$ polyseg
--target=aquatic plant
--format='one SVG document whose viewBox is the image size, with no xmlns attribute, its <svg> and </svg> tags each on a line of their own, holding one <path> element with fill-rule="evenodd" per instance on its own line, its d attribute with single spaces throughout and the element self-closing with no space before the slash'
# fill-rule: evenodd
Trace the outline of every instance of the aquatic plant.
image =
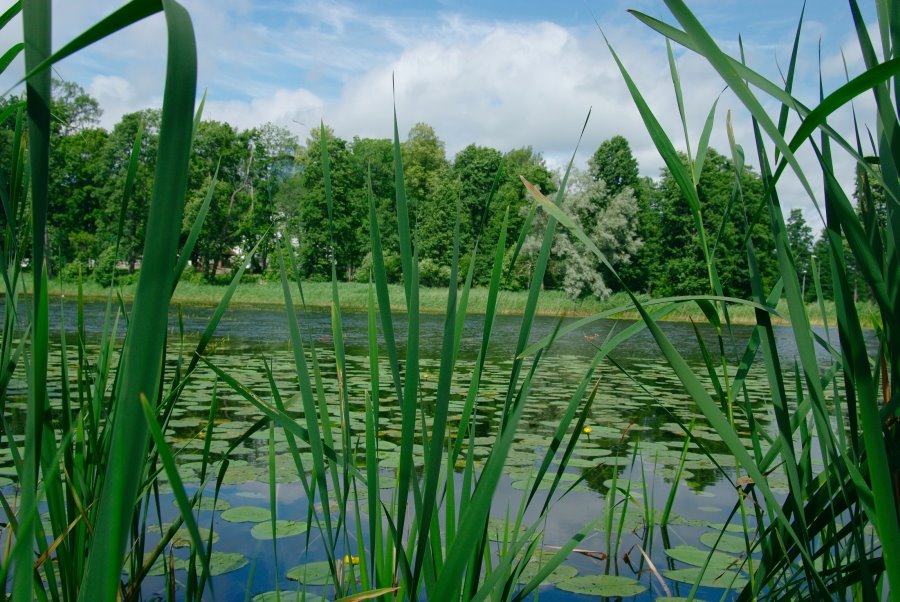
<svg viewBox="0 0 900 602">
<path fill-rule="evenodd" d="M 666 37 L 677 104 L 687 138 L 681 89 L 671 41 L 704 57 L 748 111 L 753 125 L 753 141 L 765 186 L 765 205 L 746 206 L 738 183 L 746 155 L 727 122 L 736 182 L 729 210 L 745 215 L 744 242 L 753 289 L 752 299 L 725 298 L 716 268 L 716 238 L 705 230 L 698 183 L 715 114 L 714 100 L 697 148 L 684 163 L 614 49 L 610 48 L 648 131 L 691 208 L 708 271 L 709 295 L 671 301 L 698 305 L 717 334 L 721 351 L 732 330 L 729 311 L 735 304 L 754 307 L 758 327 L 738 360 L 737 372 L 729 370 L 726 354 L 706 354 L 706 386 L 664 334 L 644 303 L 632 294 L 632 301 L 675 374 L 735 458 L 732 466 L 719 466 L 736 490 L 734 510 L 743 518 L 742 547 L 751 579 L 733 582 L 742 587 L 741 600 L 767 596 L 779 599 L 900 599 L 900 430 L 897 425 L 900 366 L 900 312 L 896 241 L 900 235 L 897 90 L 900 61 L 894 54 L 900 17 L 893 2 L 876 1 L 881 57 L 855 0 L 848 2 L 866 69 L 810 108 L 791 95 L 803 16 L 783 86 L 771 82 L 736 58 L 726 55 L 682 0 L 665 0 L 678 27 L 633 10 L 640 21 Z M 794 258 L 789 245 L 779 191 L 780 180 L 787 171 L 795 174 L 827 225 L 828 257 L 824 264 L 836 284 L 835 319 L 824 337 L 812 331 Z M 877 352 L 870 357 L 865 346 L 862 323 L 848 280 L 848 260 L 851 255 L 877 303 Z M 878 119 L 866 146 L 854 121 L 854 132 L 838 132 L 827 123 L 830 115 L 863 94 L 873 94 Z M 768 290 L 761 279 L 750 224 L 765 222 L 776 242 L 780 280 Z M 855 210 L 835 175 L 833 152 L 845 152 L 859 167 L 860 210 Z M 781 357 L 776 347 L 773 323 L 777 301 L 784 296 L 799 357 Z M 770 405 L 762 410 L 753 409 L 744 385 L 747 372 L 756 360 L 764 364 L 771 393 Z M 616 273 L 597 246 L 549 200 L 526 182 L 534 198 Z M 773 413 L 778 430 L 772 435 L 754 427 L 747 447 L 733 427 L 736 414 L 754 424 L 763 414 Z M 805 144 L 815 152 L 824 187 L 816 194 L 794 154 Z M 691 595 L 717 571 L 718 560 L 711 551 L 702 569 L 676 576 L 695 582 Z M 785 499 L 776 498 L 766 477 L 775 466 L 784 466 L 789 486 Z M 765 111 L 762 96 L 781 105 L 776 118 Z M 884 190 L 885 207 L 876 208 L 873 188 Z M 723 534 L 708 543 L 720 549 L 732 540 Z M 814 451 L 822 457 L 822 469 L 816 473 L 810 459 Z M 823 349 L 830 360 L 823 366 L 817 362 L 816 349 Z M 792 135 L 787 129 L 791 112 L 800 119 Z M 790 395 L 785 380 L 793 372 L 797 391 Z M 819 271 L 813 271 L 820 300 Z M 746 520 L 755 515 L 758 532 Z M 698 343 L 706 349 L 698 330 Z"/>
</svg>

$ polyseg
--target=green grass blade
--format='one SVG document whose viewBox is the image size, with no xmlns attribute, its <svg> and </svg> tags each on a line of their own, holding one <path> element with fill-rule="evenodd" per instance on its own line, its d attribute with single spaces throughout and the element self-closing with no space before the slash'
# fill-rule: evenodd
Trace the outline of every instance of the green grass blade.
<svg viewBox="0 0 900 602">
<path fill-rule="evenodd" d="M 403 165 L 398 126 L 397 114 L 395 105 L 393 116 L 393 153 L 395 180 L 396 207 L 399 239 L 401 263 L 407 303 L 409 306 L 413 284 L 411 280 L 412 272 L 412 257 L 413 251 L 410 233 L 409 212 L 404 179 Z"/>
<path fill-rule="evenodd" d="M 431 524 L 438 501 L 438 482 L 442 479 L 441 471 L 452 383 L 455 365 L 455 351 L 462 333 L 456 326 L 456 313 L 460 236 L 460 204 L 458 199 L 454 231 L 454 243 L 446 313 L 445 317 L 438 382 L 433 413 L 433 421 L 430 434 L 431 446 L 426 463 L 424 478 L 423 506 L 420 514 L 417 518 L 422 526 L 416 548 L 416 556 L 413 568 L 412 591 L 416 591 L 421 574 L 427 548 L 429 531 L 427 527 Z"/>
<path fill-rule="evenodd" d="M 205 548 L 193 515 L 193 509 L 185 491 L 174 457 L 169 448 L 164 435 L 156 419 L 155 414 L 146 397 L 142 395 L 140 399 L 141 408 L 151 436 L 164 466 L 167 475 L 171 483 L 173 492 L 180 514 L 186 525 L 195 551 L 200 554 L 204 572 L 209 575 L 209 557 L 202 552 Z"/>
<path fill-rule="evenodd" d="M 38 501 L 36 497 L 40 456 L 43 450 L 42 437 L 46 427 L 43 418 L 48 407 L 47 392 L 47 380 L 49 337 L 46 279 L 44 256 L 48 201 L 50 126 L 50 73 L 42 72 L 26 82 L 26 101 L 28 120 L 28 164 L 26 168 L 30 173 L 32 239 L 31 262 L 33 266 L 31 352 L 32 367 L 29 373 L 28 406 L 25 429 L 24 460 L 20 481 L 22 496 L 20 511 L 20 528 L 16 539 L 26 543 L 17 546 L 13 554 L 15 566 L 12 588 L 13 598 L 19 600 L 31 600 L 34 590 L 33 575 L 31 569 L 33 561 L 34 517 Z M 24 4 L 22 12 L 26 70 L 30 70 L 51 53 L 51 6 L 49 0 L 38 0 Z"/>
<path fill-rule="evenodd" d="M 121 380 L 104 487 L 96 513 L 105 519 L 98 522 L 95 537 L 104 544 L 92 550 L 79 596 L 79 600 L 113 599 L 116 595 L 130 522 L 140 483 L 140 471 L 135 468 L 143 466 L 147 443 L 147 426 L 140 405 L 140 395 L 156 401 L 163 359 L 168 317 L 168 309 L 186 188 L 196 84 L 196 49 L 193 28 L 188 14 L 177 2 L 166 0 L 164 4 L 168 34 L 168 62 L 159 141 L 159 153 L 147 225 L 142 267 L 132 312 L 131 328 L 126 339 L 121 368 Z"/>
<path fill-rule="evenodd" d="M 24 49 L 24 43 L 16 43 L 7 50 L 0 58 L 0 73 L 6 70 L 9 66 L 18 56 Z M 0 121 L 1 122 L 5 120 L 6 117 L 13 112 L 10 110 Z"/>
</svg>

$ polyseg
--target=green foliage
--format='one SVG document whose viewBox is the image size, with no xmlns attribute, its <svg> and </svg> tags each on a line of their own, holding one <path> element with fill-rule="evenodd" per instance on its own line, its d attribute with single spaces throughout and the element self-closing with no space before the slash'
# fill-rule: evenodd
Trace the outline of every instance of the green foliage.
<svg viewBox="0 0 900 602">
<path fill-rule="evenodd" d="M 571 178 L 570 188 L 563 200 L 562 210 L 604 253 L 615 267 L 629 264 L 634 254 L 641 246 L 641 241 L 637 238 L 635 219 L 637 208 L 631 187 L 622 188 L 615 196 L 610 195 L 603 180 L 597 180 L 588 172 L 575 171 Z M 574 300 L 589 294 L 604 300 L 612 292 L 604 278 L 602 262 L 581 241 L 564 231 L 555 236 L 548 274 L 551 286 L 559 286 Z M 540 244 L 540 233 L 547 222 L 542 217 L 535 220 L 534 227 L 537 234 L 528 237 L 523 248 L 524 257 L 537 255 Z"/>
<path fill-rule="evenodd" d="M 606 185 L 609 196 L 613 197 L 626 188 L 630 188 L 635 196 L 639 198 L 639 175 L 638 164 L 632 153 L 629 143 L 623 136 L 617 135 L 602 142 L 589 161 L 589 173 L 595 181 L 603 181 Z"/>
<path fill-rule="evenodd" d="M 112 286 L 115 280 L 117 273 L 117 266 L 118 260 L 116 254 L 116 250 L 114 246 L 106 247 L 99 255 L 96 264 L 92 273 L 93 279 L 102 286 L 107 287 Z"/>
<path fill-rule="evenodd" d="M 774 247 L 772 235 L 762 220 L 748 221 L 761 214 L 758 210 L 762 201 L 762 184 L 759 176 L 748 169 L 741 173 L 738 189 L 734 179 L 735 169 L 733 162 L 713 149 L 709 149 L 697 187 L 697 191 L 703 210 L 704 223 L 712 251 L 712 258 L 726 296 L 745 296 L 750 294 L 750 279 L 746 272 L 744 241 L 749 229 L 750 237 L 757 250 L 764 286 L 768 287 L 774 284 L 776 266 L 772 251 Z M 710 291 L 708 267 L 688 202 L 670 171 L 665 169 L 660 182 L 656 200 L 660 217 L 656 250 L 659 254 L 652 274 L 654 295 L 665 296 L 702 293 Z M 740 200 L 736 205 L 731 202 L 736 190 L 740 190 Z"/>
<path fill-rule="evenodd" d="M 343 279 L 351 279 L 365 256 L 363 228 L 365 213 L 364 207 L 363 184 L 359 171 L 353 163 L 348 142 L 329 134 L 327 142 L 330 159 L 331 183 L 334 200 L 334 212 L 333 221 L 329 222 L 325 196 L 325 183 L 319 144 L 320 136 L 318 130 L 313 130 L 301 155 L 302 168 L 300 184 L 298 219 L 300 229 L 297 235 L 299 241 L 298 258 L 300 272 L 304 277 L 319 280 L 330 279 L 332 261 Z M 335 246 L 331 247 L 332 233 Z"/>
<path fill-rule="evenodd" d="M 803 292 L 804 300 L 809 301 L 814 300 L 814 292 L 812 284 L 812 274 L 811 261 L 814 245 L 812 230 L 806 223 L 801 210 L 796 208 L 791 211 L 786 223 L 786 233 L 797 271 L 802 277 L 801 287 Z"/>
</svg>

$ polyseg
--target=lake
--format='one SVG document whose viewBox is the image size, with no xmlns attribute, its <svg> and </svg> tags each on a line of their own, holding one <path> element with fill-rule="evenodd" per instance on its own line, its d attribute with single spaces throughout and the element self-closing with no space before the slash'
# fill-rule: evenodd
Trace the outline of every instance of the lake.
<svg viewBox="0 0 900 602">
<path fill-rule="evenodd" d="M 730 580 L 739 588 L 747 573 L 726 571 L 744 548 L 739 513 L 732 515 L 736 500 L 734 459 L 685 394 L 646 330 L 618 345 L 600 367 L 597 395 L 544 523 L 542 544 L 549 550 L 564 543 L 591 521 L 601 520 L 551 580 L 540 589 L 540 600 L 586 600 L 579 577 L 619 574 L 633 589 L 593 590 L 635 601 L 688 594 L 699 565 L 727 522 L 742 538 L 724 534 L 711 561 L 719 580 L 699 589 L 698 600 L 720 600 Z M 278 429 L 272 442 L 265 427 L 230 452 L 217 507 L 205 503 L 197 513 L 200 526 L 214 531 L 218 575 L 213 580 L 217 600 L 240 600 L 276 589 L 328 595 L 329 588 L 315 572 L 325 557 L 320 534 L 309 522 L 309 506 L 284 434 Z M 555 340 L 538 365 L 492 511 L 490 537 L 501 541 L 511 528 L 503 517 L 515 513 L 531 484 L 558 423 L 601 343 L 631 323 L 602 319 Z M 288 410 L 302 425 L 305 420 L 283 310 L 234 307 L 227 312 L 206 355 L 210 361 L 269 403 L 273 403 L 267 365 Z M 197 490 L 210 401 L 215 390 L 219 406 L 210 452 L 217 461 L 262 414 L 203 366 L 191 378 L 171 415 L 167 432 L 189 494 Z M 350 423 L 344 424 L 336 398 L 337 382 L 329 312 L 312 311 L 301 315 L 305 346 L 314 343 L 335 438 L 347 428 L 354 443 L 365 441 L 366 394 L 371 390 L 366 314 L 347 313 L 343 316 Z M 477 467 L 492 448 L 501 415 L 521 319 L 512 315 L 496 318 L 476 408 L 478 418 L 472 454 Z M 382 348 L 380 367 L 381 428 L 379 435 L 382 499 L 390 504 L 394 471 L 399 463 L 400 409 Z M 482 339 L 483 317 L 470 315 L 465 324 L 451 394 L 449 428 L 457 426 Z M 429 425 L 431 404 L 437 383 L 444 318 L 438 315 L 421 316 L 422 419 Z M 213 310 L 186 306 L 170 323 L 169 373 L 177 368 L 179 347 L 189 356 Z M 699 375 L 705 374 L 703 349 L 691 324 L 663 323 L 662 329 Z M 756 408 L 757 428 L 771 430 L 767 422 L 768 386 L 763 369 L 754 367 L 746 378 L 747 403 Z M 23 429 L 26 387 L 14 381 L 10 386 L 5 416 L 13 432 Z M 656 525 L 683 458 L 684 424 L 696 421 L 674 497 L 673 512 L 666 530 Z M 738 325 L 724 346 L 730 379 L 753 328 Z M 85 313 L 89 355 L 96 352 L 105 306 L 90 304 Z M 178 515 L 170 490 L 163 486 L 159 513 L 151 512 L 155 532 Z M 570 319 L 536 318 L 531 339 L 536 342 L 574 321 Z M 0 476 L 5 492 L 13 491 L 10 451 L 4 447 L 0 456 Z M 789 328 L 778 328 L 777 346 L 783 361 L 796 353 Z M 163 577 L 155 574 L 143 583 L 147 598 L 165 598 Z M 266 513 L 272 494 L 276 500 L 275 512 L 285 531 L 273 540 Z M 71 336 L 76 320 L 73 306 L 67 304 L 61 312 L 52 310 L 58 331 L 61 318 Z M 720 372 L 718 343 L 711 327 L 698 328 Z M 786 491 L 786 477 L 776 469 L 768 477 L 775 493 Z M 394 315 L 397 342 L 406 341 L 405 316 Z M 750 427 L 738 411 L 734 415 L 738 434 L 746 438 Z M 287 577 L 291 567 L 308 566 L 299 581 Z M 310 467 L 312 455 L 301 441 L 300 456 Z M 348 517 L 347 533 L 356 534 L 356 516 Z M 51 374 L 59 378 L 59 353 L 51 364 Z M 786 366 L 788 391 L 793 389 L 792 366 Z M 175 558 L 187 558 L 187 547 L 175 547 Z M 417 450 L 421 464 L 422 437 L 419 433 Z M 357 450 L 356 457 L 364 465 L 364 450 Z M 353 541 L 343 553 L 354 554 Z M 249 518 L 239 511 L 251 506 Z M 538 489 L 549 490 L 549 478 Z M 525 514 L 532 521 L 537 510 Z"/>
</svg>

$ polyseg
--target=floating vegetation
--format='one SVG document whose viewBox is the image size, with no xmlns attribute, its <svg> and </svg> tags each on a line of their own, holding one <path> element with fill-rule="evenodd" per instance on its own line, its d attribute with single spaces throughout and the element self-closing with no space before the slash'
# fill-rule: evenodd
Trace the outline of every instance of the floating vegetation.
<svg viewBox="0 0 900 602">
<path fill-rule="evenodd" d="M 748 582 L 747 578 L 735 571 L 716 571 L 708 568 L 705 572 L 700 568 L 687 568 L 683 569 L 668 570 L 663 573 L 665 577 L 672 580 L 692 585 L 698 582 L 701 587 L 723 588 L 739 590 L 746 586 Z"/>
<path fill-rule="evenodd" d="M 270 520 L 271 516 L 271 510 L 257 506 L 234 506 L 222 512 L 220 516 L 225 521 L 237 523 L 246 522 L 259 523 Z"/>
<path fill-rule="evenodd" d="M 726 533 L 720 535 L 718 532 L 708 532 L 700 535 L 700 541 L 704 544 L 719 551 L 728 553 L 739 554 L 746 551 L 746 540 L 741 536 L 730 535 Z"/>
<path fill-rule="evenodd" d="M 301 583 L 307 585 L 313 586 L 326 585 L 332 582 L 330 564 L 326 561 L 315 561 L 296 566 L 288 570 L 286 574 L 287 578 Z"/>
<path fill-rule="evenodd" d="M 275 521 L 274 530 L 274 538 L 282 538 L 301 534 L 306 532 L 308 528 L 307 522 L 284 520 L 280 519 Z M 273 539 L 273 527 L 271 523 L 267 521 L 258 523 L 252 527 L 250 532 L 253 539 L 266 540 Z"/>
<path fill-rule="evenodd" d="M 556 586 L 561 590 L 579 594 L 604 597 L 627 597 L 637 595 L 648 589 L 639 583 L 636 579 L 619 576 L 607 575 L 585 575 L 558 582 Z"/>
</svg>

